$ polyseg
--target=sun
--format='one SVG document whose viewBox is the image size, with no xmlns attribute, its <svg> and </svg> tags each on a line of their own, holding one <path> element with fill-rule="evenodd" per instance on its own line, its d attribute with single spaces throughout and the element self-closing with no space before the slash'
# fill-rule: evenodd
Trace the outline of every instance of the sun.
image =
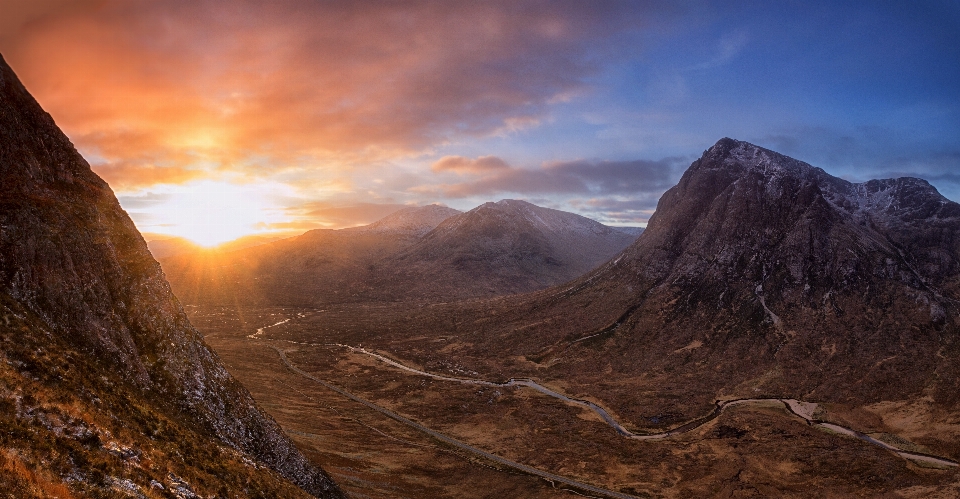
<svg viewBox="0 0 960 499">
<path fill-rule="evenodd" d="M 203 181 L 180 186 L 165 195 L 165 201 L 152 207 L 150 211 L 151 219 L 155 221 L 150 231 L 185 238 L 201 246 L 212 247 L 245 236 L 265 231 L 271 224 L 285 221 L 283 211 L 271 199 L 270 188 L 251 184 L 246 185 L 212 181 Z"/>
</svg>

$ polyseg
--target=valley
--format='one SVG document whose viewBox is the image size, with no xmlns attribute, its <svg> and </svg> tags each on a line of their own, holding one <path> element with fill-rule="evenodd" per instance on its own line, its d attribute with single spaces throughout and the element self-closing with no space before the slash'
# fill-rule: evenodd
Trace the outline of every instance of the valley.
<svg viewBox="0 0 960 499">
<path fill-rule="evenodd" d="M 436 347 L 436 356 L 422 363 L 413 358 L 423 345 L 456 345 L 457 338 L 442 334 L 404 335 L 390 319 L 405 320 L 411 310 L 397 305 L 346 305 L 321 309 L 277 308 L 241 309 L 188 307 L 188 314 L 230 369 L 251 391 L 300 446 L 327 463 L 326 468 L 347 493 L 359 497 L 416 497 L 415 490 L 429 490 L 434 497 L 489 497 L 486 480 L 522 497 L 554 497 L 557 492 L 548 482 L 453 447 L 330 390 L 309 377 L 321 380 L 433 430 L 505 459 L 610 491 L 635 497 L 682 497 L 711 495 L 806 497 L 813 490 L 828 496 L 895 493 L 908 498 L 927 492 L 958 490 L 960 478 L 951 460 L 931 461 L 922 457 L 935 451 L 905 437 L 895 424 L 860 408 L 827 403 L 818 408 L 817 420 L 856 430 L 915 454 L 911 459 L 858 438 L 809 424 L 779 401 L 734 404 L 695 425 L 674 427 L 670 437 L 644 440 L 625 438 L 596 413 L 528 388 L 452 382 L 441 378 L 507 380 L 494 372 L 506 373 L 510 367 L 481 371 Z M 600 384 L 595 392 L 541 370 L 518 371 L 516 377 L 534 377 L 549 388 L 606 407 L 614 407 L 610 393 Z M 614 413 L 630 432 L 651 433 L 657 423 L 625 419 Z M 312 424 L 332 406 L 353 418 Z M 354 441 L 369 439 L 380 443 L 376 451 L 363 446 L 362 458 L 352 451 Z M 372 356 L 372 352 L 434 376 L 401 369 Z M 452 487 L 446 480 L 454 470 L 472 478 Z M 282 351 L 297 372 L 285 366 L 277 350 Z M 336 343 L 362 345 L 363 350 L 346 348 Z"/>
<path fill-rule="evenodd" d="M 6 1 L 0 11 L 0 372 L 0 499 L 570 499 L 805 498 L 958 499 L 960 495 L 960 177 L 960 10 L 949 2 L 642 2 L 606 1 L 378 2 L 294 0 L 271 2 Z"/>
</svg>

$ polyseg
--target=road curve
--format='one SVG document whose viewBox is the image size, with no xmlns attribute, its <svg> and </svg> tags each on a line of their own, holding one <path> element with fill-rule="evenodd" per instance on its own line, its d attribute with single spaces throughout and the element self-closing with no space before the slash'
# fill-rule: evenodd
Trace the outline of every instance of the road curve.
<svg viewBox="0 0 960 499">
<path fill-rule="evenodd" d="M 544 471 L 530 466 L 515 462 L 477 448 L 423 426 L 388 409 L 356 396 L 351 393 L 318 378 L 298 368 L 288 359 L 284 350 L 270 345 L 278 354 L 281 360 L 287 368 L 297 374 L 313 381 L 354 401 L 364 405 L 388 417 L 429 435 L 436 439 L 463 450 L 516 470 L 543 478 L 549 481 L 564 484 L 574 489 L 616 499 L 640 499 L 635 496 L 598 487 Z"/>
</svg>

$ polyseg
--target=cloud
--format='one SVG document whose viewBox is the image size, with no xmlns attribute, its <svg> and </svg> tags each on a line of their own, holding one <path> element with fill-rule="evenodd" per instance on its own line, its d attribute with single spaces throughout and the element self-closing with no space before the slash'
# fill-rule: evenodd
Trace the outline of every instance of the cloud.
<svg viewBox="0 0 960 499">
<path fill-rule="evenodd" d="M 693 70 L 700 70 L 714 68 L 722 66 L 734 59 L 742 50 L 747 44 L 749 38 L 745 32 L 737 31 L 725 35 L 721 37 L 717 44 L 715 56 L 708 61 L 694 66 L 689 69 Z"/>
<path fill-rule="evenodd" d="M 482 173 L 506 169 L 510 168 L 504 160 L 494 156 L 485 156 L 474 159 L 470 159 L 462 156 L 444 156 L 433 164 L 431 168 L 434 172 L 451 171 L 461 173 Z"/>
<path fill-rule="evenodd" d="M 650 193 L 627 199 L 607 198 L 573 199 L 568 204 L 579 212 L 604 223 L 626 225 L 635 225 L 646 224 L 654 212 L 660 195 Z"/>
<path fill-rule="evenodd" d="M 32 0 L 28 1 L 18 0 L 0 0 L 0 11 L 3 15 L 0 19 L 0 34 L 16 35 L 27 26 L 51 16 L 69 10 L 76 12 L 92 8 L 96 6 L 96 0 Z"/>
<path fill-rule="evenodd" d="M 631 2 L 447 2 L 441 1 L 373 2 L 294 0 L 232 2 L 172 0 L 160 2 L 113 0 L 81 2 L 66 10 L 61 2 L 47 1 L 30 8 L 18 7 L 0 30 L 0 48 L 28 87 L 88 156 L 100 156 L 104 165 L 124 161 L 128 164 L 246 169 L 257 175 L 303 162 L 341 168 L 377 158 L 414 154 L 458 138 L 504 133 L 536 125 L 549 107 L 589 88 L 589 80 L 599 72 L 619 34 L 651 24 L 654 14 L 671 10 L 652 1 L 639 8 Z"/>
<path fill-rule="evenodd" d="M 679 166 L 683 160 L 679 158 L 667 158 L 655 161 L 645 160 L 621 161 L 569 161 L 544 164 L 538 169 L 527 169 L 511 167 L 498 158 L 487 156 L 473 160 L 459 158 L 455 161 L 471 164 L 481 160 L 503 166 L 485 170 L 470 170 L 479 174 L 478 178 L 456 183 L 418 186 L 410 190 L 422 193 L 430 193 L 448 198 L 463 198 L 475 196 L 486 196 L 510 193 L 529 195 L 550 194 L 636 195 L 650 193 L 660 194 L 675 182 Z"/>
<path fill-rule="evenodd" d="M 135 191 L 160 184 L 183 184 L 193 181 L 211 178 L 210 172 L 198 169 L 176 166 L 160 167 L 148 164 L 138 164 L 134 162 L 122 161 L 116 161 L 93 166 L 94 171 L 105 180 L 115 190 L 123 192 Z"/>
<path fill-rule="evenodd" d="M 127 210 L 133 210 L 151 207 L 160 204 L 167 202 L 171 199 L 171 195 L 168 193 L 159 193 L 147 192 L 143 194 L 135 196 L 119 196 L 118 199 Z"/>
</svg>

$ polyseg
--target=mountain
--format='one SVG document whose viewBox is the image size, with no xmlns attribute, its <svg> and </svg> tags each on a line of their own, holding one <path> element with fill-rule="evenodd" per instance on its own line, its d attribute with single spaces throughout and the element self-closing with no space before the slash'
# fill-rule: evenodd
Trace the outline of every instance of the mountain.
<svg viewBox="0 0 960 499">
<path fill-rule="evenodd" d="M 460 211 L 436 205 L 402 209 L 372 224 L 365 226 L 340 230 L 324 229 L 311 230 L 300 236 L 232 252 L 212 251 L 183 254 L 161 260 L 164 271 L 178 297 L 187 304 L 290 304 L 303 305 L 350 300 L 350 288 L 368 272 L 370 265 L 413 244 L 425 233 L 431 230 L 444 219 Z"/>
<path fill-rule="evenodd" d="M 411 247 L 378 263 L 368 279 L 367 292 L 383 297 L 407 295 L 441 301 L 527 292 L 572 280 L 611 258 L 634 240 L 634 236 L 575 214 L 539 207 L 527 202 L 515 200 L 503 200 L 495 203 L 489 202 L 467 212 L 447 219 Z"/>
<path fill-rule="evenodd" d="M 612 226 L 611 228 L 631 235 L 637 237 L 642 234 L 645 229 L 644 227 L 622 226 Z"/>
<path fill-rule="evenodd" d="M 710 413 L 717 398 L 786 397 L 840 406 L 892 428 L 911 420 L 922 442 L 947 456 L 960 457 L 960 390 L 960 338 L 958 332 L 960 285 L 960 205 L 944 198 L 923 179 L 905 178 L 850 183 L 813 166 L 745 142 L 725 138 L 705 152 L 663 196 L 644 233 L 617 257 L 576 281 L 530 295 L 424 312 L 415 318 L 417 331 L 435 330 L 447 338 L 470 334 L 469 343 L 447 345 L 462 364 L 476 371 L 564 380 L 572 393 L 591 393 L 636 428 L 667 427 Z"/>
<path fill-rule="evenodd" d="M 399 210 L 369 225 L 346 229 L 347 232 L 353 232 L 371 234 L 401 234 L 407 236 L 422 237 L 432 230 L 445 220 L 462 212 L 458 210 L 438 205 L 429 205 L 421 207 L 410 207 Z"/>
<path fill-rule="evenodd" d="M 99 178 L 0 57 L 0 329 L 0 397 L 3 450 L 0 454 L 0 490 L 17 491 L 17 497 L 112 497 L 122 493 L 135 496 L 226 497 L 343 497 L 327 475 L 304 458 L 271 418 L 259 409 L 248 393 L 226 370 L 185 316 L 144 241 L 106 183 Z"/>
<path fill-rule="evenodd" d="M 508 200 L 485 204 L 466 213 L 435 205 L 400 210 L 368 226 L 336 230 L 313 230 L 295 238 L 230 253 L 180 255 L 160 260 L 177 296 L 186 303 L 214 305 L 250 304 L 311 306 L 324 303 L 420 300 L 445 301 L 531 291 L 572 279 L 612 257 L 633 241 L 636 237 L 574 214 L 537 207 L 522 201 Z"/>
</svg>

